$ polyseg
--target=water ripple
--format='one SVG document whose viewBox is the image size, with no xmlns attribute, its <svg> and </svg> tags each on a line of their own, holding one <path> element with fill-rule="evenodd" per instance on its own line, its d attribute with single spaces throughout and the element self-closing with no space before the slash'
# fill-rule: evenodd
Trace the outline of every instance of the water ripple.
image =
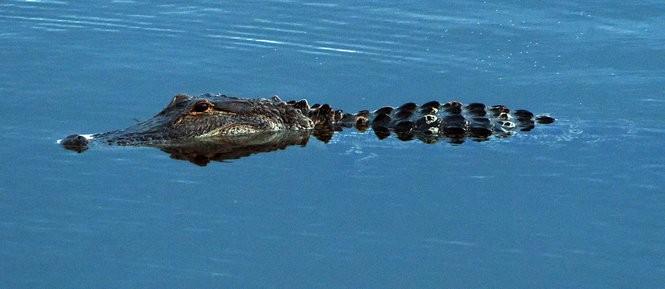
<svg viewBox="0 0 665 289">
<path fill-rule="evenodd" d="M 365 54 L 376 54 L 372 53 L 358 50 L 342 48 L 343 47 L 320 46 L 288 42 L 276 40 L 247 37 L 234 36 L 217 34 L 208 34 L 207 37 L 213 38 L 217 38 L 234 40 L 251 42 L 277 45 L 311 49 L 323 51 L 337 52 L 344 53 L 349 53 L 356 54 L 354 53 Z"/>
<path fill-rule="evenodd" d="M 0 15 L 0 18 L 4 18 L 18 20 L 28 21 L 40 23 L 63 23 L 67 24 L 80 25 L 84 27 L 89 26 L 100 26 L 106 28 L 110 27 L 132 29 L 148 31 L 160 32 L 181 33 L 185 32 L 184 30 L 167 28 L 149 27 L 145 27 L 133 25 L 114 23 L 108 20 L 102 21 L 81 20 L 73 19 L 64 19 L 41 17 L 29 17 L 25 16 L 5 15 Z"/>
<path fill-rule="evenodd" d="M 71 29 L 89 29 L 102 32 L 119 32 L 125 30 L 137 30 L 173 34 L 187 34 L 187 37 L 214 38 L 232 40 L 223 46 L 242 51 L 246 47 L 270 49 L 279 47 L 301 53 L 325 56 L 360 57 L 374 62 L 430 67 L 438 71 L 445 71 L 450 67 L 466 68 L 471 67 L 481 68 L 487 71 L 506 68 L 500 61 L 479 57 L 463 43 L 448 42 L 442 46 L 450 29 L 486 24 L 490 21 L 474 16 L 461 16 L 449 11 L 435 11 L 427 12 L 381 5 L 374 7 L 317 2 L 299 3 L 292 1 L 287 2 L 269 3 L 263 7 L 272 14 L 264 16 L 258 13 L 252 17 L 238 13 L 237 4 L 230 4 L 220 7 L 211 7 L 204 5 L 184 5 L 170 4 L 160 5 L 150 13 L 118 13 L 117 7 L 112 7 L 108 12 L 72 10 L 64 11 L 53 10 L 46 14 L 35 15 L 21 9 L 0 17 L 11 22 L 30 22 L 34 29 L 65 32 Z M 318 16 L 313 18 L 298 17 L 288 11 L 294 5 L 301 5 L 315 10 Z M 118 5 L 140 5 L 132 2 L 114 3 Z M 194 25 L 180 25 L 183 23 L 197 23 Z M 188 17 L 173 17 L 173 15 L 185 15 Z M 348 26 L 359 21 L 361 25 Z"/>
</svg>

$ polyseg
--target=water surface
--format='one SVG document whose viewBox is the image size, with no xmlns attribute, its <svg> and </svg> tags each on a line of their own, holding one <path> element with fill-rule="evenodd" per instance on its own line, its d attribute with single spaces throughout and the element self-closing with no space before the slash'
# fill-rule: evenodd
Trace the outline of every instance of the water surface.
<svg viewBox="0 0 665 289">
<path fill-rule="evenodd" d="M 471 3 L 466 1 L 407 3 L 396 1 L 357 2 L 247 1 L 220 4 L 209 2 L 147 4 L 131 1 L 31 1 L 0 2 L 0 132 L 3 137 L 0 156 L 0 287 L 7 288 L 468 288 L 657 288 L 665 285 L 665 158 L 662 154 L 665 137 L 665 7 L 660 1 L 586 3 L 569 1 L 521 3 L 509 1 Z M 558 123 L 506 139 L 461 144 L 402 142 L 394 138 L 378 141 L 371 133 L 343 132 L 326 144 L 311 138 L 308 145 L 200 167 L 150 148 L 96 147 L 81 155 L 63 150 L 54 141 L 72 133 L 98 132 L 124 127 L 155 114 L 177 93 L 195 94 L 220 92 L 247 97 L 279 95 L 286 99 L 307 99 L 351 111 L 430 100 L 499 103 L 557 116 Z"/>
</svg>

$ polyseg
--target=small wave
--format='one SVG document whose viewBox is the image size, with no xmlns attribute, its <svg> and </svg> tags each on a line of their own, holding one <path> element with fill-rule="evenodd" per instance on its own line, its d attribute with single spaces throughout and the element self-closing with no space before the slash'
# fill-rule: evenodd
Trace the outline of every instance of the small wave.
<svg viewBox="0 0 665 289">
<path fill-rule="evenodd" d="M 343 53 L 360 54 L 375 54 L 371 53 L 353 49 L 349 49 L 340 47 L 322 46 L 289 42 L 277 40 L 259 38 L 249 37 L 233 36 L 229 35 L 213 34 L 207 34 L 207 37 L 214 38 L 218 38 L 249 42 L 271 44 L 282 46 L 287 46 L 300 48 L 317 50 Z"/>
<path fill-rule="evenodd" d="M 69 3 L 65 1 L 49 0 L 22 0 L 24 1 L 19 1 L 17 2 L 35 3 L 51 4 L 64 5 L 68 5 Z"/>
<path fill-rule="evenodd" d="M 184 30 L 168 28 L 164 28 L 126 24 L 116 23 L 112 20 L 104 19 L 106 20 L 87 20 L 79 18 L 66 19 L 60 18 L 38 17 L 19 16 L 11 15 L 0 15 L 0 18 L 3 18 L 41 23 L 40 25 L 44 25 L 44 23 L 48 23 L 47 25 L 57 24 L 66 25 L 76 25 L 82 27 L 89 27 L 93 28 L 96 26 L 106 28 L 110 27 L 115 28 L 119 28 L 130 29 L 159 32 L 180 33 L 184 33 Z"/>
</svg>

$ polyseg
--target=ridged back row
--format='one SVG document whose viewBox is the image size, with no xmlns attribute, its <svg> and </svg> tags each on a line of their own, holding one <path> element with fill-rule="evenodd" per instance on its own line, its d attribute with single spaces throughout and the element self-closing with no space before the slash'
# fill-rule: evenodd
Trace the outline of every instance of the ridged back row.
<svg viewBox="0 0 665 289">
<path fill-rule="evenodd" d="M 465 105 L 460 102 L 453 101 L 442 104 L 437 101 L 432 101 L 419 105 L 412 102 L 406 103 L 398 107 L 382 107 L 372 112 L 364 110 L 354 114 L 345 113 L 340 110 L 335 111 L 327 104 L 309 106 L 305 100 L 289 102 L 293 106 L 303 110 L 314 122 L 316 127 L 339 130 L 343 127 L 354 127 L 361 131 L 372 128 L 380 139 L 386 137 L 394 131 L 400 139 L 408 139 L 416 136 L 420 138 L 431 138 L 435 142 L 437 137 L 447 137 L 453 139 L 461 139 L 469 137 L 481 140 L 486 139 L 491 135 L 506 136 L 515 130 L 528 131 L 535 127 L 535 123 L 544 124 L 552 123 L 556 120 L 549 116 L 543 115 L 535 117 L 533 113 L 522 109 L 512 111 L 504 105 L 494 105 L 489 107 L 481 103 L 472 103 Z"/>
</svg>

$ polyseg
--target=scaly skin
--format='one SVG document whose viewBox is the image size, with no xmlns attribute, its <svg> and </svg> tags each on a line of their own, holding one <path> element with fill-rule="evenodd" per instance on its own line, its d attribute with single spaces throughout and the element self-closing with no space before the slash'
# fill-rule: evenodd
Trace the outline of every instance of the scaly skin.
<svg viewBox="0 0 665 289">
<path fill-rule="evenodd" d="M 66 148 L 80 152 L 86 149 L 91 141 L 117 145 L 156 146 L 162 148 L 179 144 L 213 140 L 223 138 L 227 141 L 234 138 L 241 139 L 245 136 L 285 131 L 304 132 L 325 141 L 329 140 L 334 131 L 354 127 L 361 131 L 371 128 L 380 139 L 387 137 L 393 131 L 399 139 L 406 140 L 416 137 L 426 142 L 434 142 L 443 136 L 453 142 L 462 141 L 466 137 L 484 141 L 492 135 L 505 136 L 517 129 L 525 131 L 531 130 L 536 123 L 550 124 L 555 120 L 548 116 L 536 116 L 525 110 L 517 110 L 512 113 L 505 106 L 499 105 L 488 108 L 479 103 L 473 103 L 465 106 L 458 102 L 450 102 L 443 104 L 436 101 L 429 102 L 419 106 L 414 103 L 406 103 L 396 108 L 384 107 L 372 112 L 366 110 L 353 114 L 345 113 L 340 110 L 334 110 L 327 104 L 310 106 L 306 100 L 284 102 L 276 96 L 270 99 L 248 99 L 206 94 L 199 97 L 180 95 L 175 96 L 166 108 L 152 118 L 125 129 L 89 135 L 70 135 L 59 142 Z M 270 142 L 273 138 L 253 138 Z"/>
</svg>

